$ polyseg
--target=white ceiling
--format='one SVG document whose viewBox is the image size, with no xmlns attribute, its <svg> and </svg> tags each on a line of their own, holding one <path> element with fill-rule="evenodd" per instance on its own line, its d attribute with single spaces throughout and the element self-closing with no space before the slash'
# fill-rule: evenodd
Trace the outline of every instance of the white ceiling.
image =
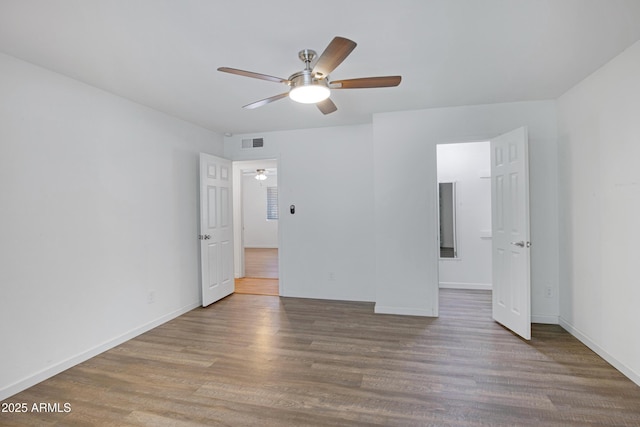
<svg viewBox="0 0 640 427">
<path fill-rule="evenodd" d="M 640 38 L 640 0 L 325 0 L 320 2 L 201 0 L 0 0 L 0 51 L 63 74 L 134 101 L 219 132 L 237 133 L 369 123 L 373 113 L 426 108 L 556 98 Z M 227 66 L 286 78 L 304 67 L 297 57 L 298 51 L 307 47 L 320 53 L 336 34 L 357 41 L 358 47 L 332 74 L 332 79 L 402 74 L 403 80 L 398 88 L 343 90 L 331 94 L 339 110 L 325 117 L 314 106 L 297 104 L 287 98 L 254 110 L 243 110 L 241 106 L 288 90 L 285 85 L 218 72 L 217 67 Z"/>
</svg>

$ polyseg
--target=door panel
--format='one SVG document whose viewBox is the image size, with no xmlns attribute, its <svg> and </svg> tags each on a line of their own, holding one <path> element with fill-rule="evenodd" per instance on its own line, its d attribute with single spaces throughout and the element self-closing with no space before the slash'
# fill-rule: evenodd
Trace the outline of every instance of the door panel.
<svg viewBox="0 0 640 427">
<path fill-rule="evenodd" d="M 217 187 L 213 186 L 207 186 L 207 226 L 209 230 L 213 230 L 217 228 L 218 221 L 217 220 Z"/>
<path fill-rule="evenodd" d="M 200 153 L 200 178 L 201 198 L 200 231 L 201 251 L 202 305 L 206 306 L 234 292 L 233 259 L 233 235 L 231 189 L 231 161 L 202 153 Z"/>
<path fill-rule="evenodd" d="M 492 210 L 492 258 L 493 280 L 493 319 L 526 339 L 530 339 L 531 322 L 530 307 L 530 275 L 529 208 L 527 128 L 520 128 L 491 140 Z"/>
</svg>

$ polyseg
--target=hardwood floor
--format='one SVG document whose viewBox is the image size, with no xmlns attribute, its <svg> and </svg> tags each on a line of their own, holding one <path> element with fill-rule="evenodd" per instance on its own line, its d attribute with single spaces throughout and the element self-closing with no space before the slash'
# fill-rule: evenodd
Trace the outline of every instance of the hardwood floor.
<svg viewBox="0 0 640 427">
<path fill-rule="evenodd" d="M 245 248 L 245 276 L 253 278 L 267 278 L 278 279 L 278 248 Z"/>
<path fill-rule="evenodd" d="M 244 278 L 235 279 L 235 293 L 242 294 L 264 295 L 279 296 L 279 279 L 257 278 L 246 277 Z"/>
<path fill-rule="evenodd" d="M 275 296 L 279 295 L 278 262 L 278 248 L 245 248 L 244 252 L 245 256 L 245 278 L 235 279 L 235 293 L 243 294 L 266 295 L 271 295 Z"/>
<path fill-rule="evenodd" d="M 373 314 L 373 303 L 312 300 L 235 294 L 207 308 L 199 308 L 62 373 L 4 401 L 17 403 L 68 402 L 72 408 L 70 413 L 0 413 L 0 426 L 83 425 L 152 426 L 341 426 L 350 425 L 415 426 L 640 426 L 640 388 L 563 330 L 556 325 L 533 325 L 533 340 L 527 343 L 490 320 L 490 292 L 442 289 L 441 294 L 441 318 L 425 318 Z"/>
</svg>

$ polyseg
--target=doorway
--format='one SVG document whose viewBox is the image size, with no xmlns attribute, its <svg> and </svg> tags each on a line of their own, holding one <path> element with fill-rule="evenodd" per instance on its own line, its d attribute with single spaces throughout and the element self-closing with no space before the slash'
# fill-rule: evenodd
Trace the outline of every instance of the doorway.
<svg viewBox="0 0 640 427">
<path fill-rule="evenodd" d="M 279 295 L 279 281 L 278 194 L 277 161 L 273 160 L 234 161 L 234 215 L 238 225 L 235 235 L 234 241 L 236 249 L 235 258 L 235 293 L 265 295 Z"/>
<path fill-rule="evenodd" d="M 440 255 L 438 263 L 439 288 L 474 290 L 488 292 L 492 290 L 491 235 L 491 188 L 490 141 L 443 144 L 437 144 L 437 166 L 439 231 Z"/>
<path fill-rule="evenodd" d="M 471 263 L 464 268 L 457 267 L 456 271 L 466 275 L 473 283 L 453 282 L 451 288 L 481 289 L 483 283 L 477 283 L 477 270 L 468 267 L 481 265 L 476 257 L 467 257 L 466 245 L 483 240 L 490 240 L 491 250 L 482 252 L 490 259 L 485 264 L 490 267 L 487 276 L 492 299 L 492 318 L 526 340 L 531 340 L 531 316 L 530 233 L 528 151 L 528 131 L 526 125 L 493 138 L 488 142 L 489 154 L 477 154 L 472 157 L 484 159 L 489 158 L 489 172 L 481 165 L 474 165 L 476 173 L 480 180 L 489 178 L 490 208 L 488 212 L 469 200 L 462 200 L 463 186 L 456 183 L 456 240 L 458 251 L 451 260 L 461 262 L 467 258 Z M 437 181 L 457 180 L 451 177 L 443 178 L 443 174 L 448 173 L 443 157 L 446 151 L 455 151 L 456 145 L 436 145 Z M 468 164 L 472 150 L 462 150 L 449 157 L 449 163 L 457 167 Z M 443 272 L 446 267 L 445 258 L 439 258 L 437 291 L 444 286 Z M 483 218 L 487 219 L 464 232 L 461 223 Z M 463 220 L 462 211 L 472 209 L 472 215 Z M 479 195 L 480 191 L 471 189 L 464 194 Z M 460 147 L 479 147 L 480 142 Z M 492 224 L 488 230 L 484 224 Z M 463 234 L 469 238 L 463 239 Z"/>
</svg>

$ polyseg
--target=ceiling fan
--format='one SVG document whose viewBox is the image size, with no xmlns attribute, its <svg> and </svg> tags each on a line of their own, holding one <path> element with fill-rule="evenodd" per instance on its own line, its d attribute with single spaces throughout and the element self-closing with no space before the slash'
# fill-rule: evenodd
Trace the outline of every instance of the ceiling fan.
<svg viewBox="0 0 640 427">
<path fill-rule="evenodd" d="M 302 103 L 315 104 L 323 114 L 330 114 L 338 109 L 329 97 L 331 89 L 347 89 L 393 87 L 398 86 L 401 81 L 401 76 L 368 77 L 344 80 L 329 81 L 329 74 L 340 65 L 358 44 L 350 40 L 342 37 L 335 37 L 319 57 L 314 50 L 306 49 L 299 52 L 298 57 L 305 63 L 305 67 L 302 71 L 294 73 L 287 79 L 272 76 L 228 67 L 219 67 L 218 71 L 285 84 L 290 87 L 288 91 L 271 97 L 254 102 L 244 106 L 245 110 L 259 107 L 289 96 L 292 100 Z M 317 61 L 312 65 L 317 56 Z"/>
</svg>

